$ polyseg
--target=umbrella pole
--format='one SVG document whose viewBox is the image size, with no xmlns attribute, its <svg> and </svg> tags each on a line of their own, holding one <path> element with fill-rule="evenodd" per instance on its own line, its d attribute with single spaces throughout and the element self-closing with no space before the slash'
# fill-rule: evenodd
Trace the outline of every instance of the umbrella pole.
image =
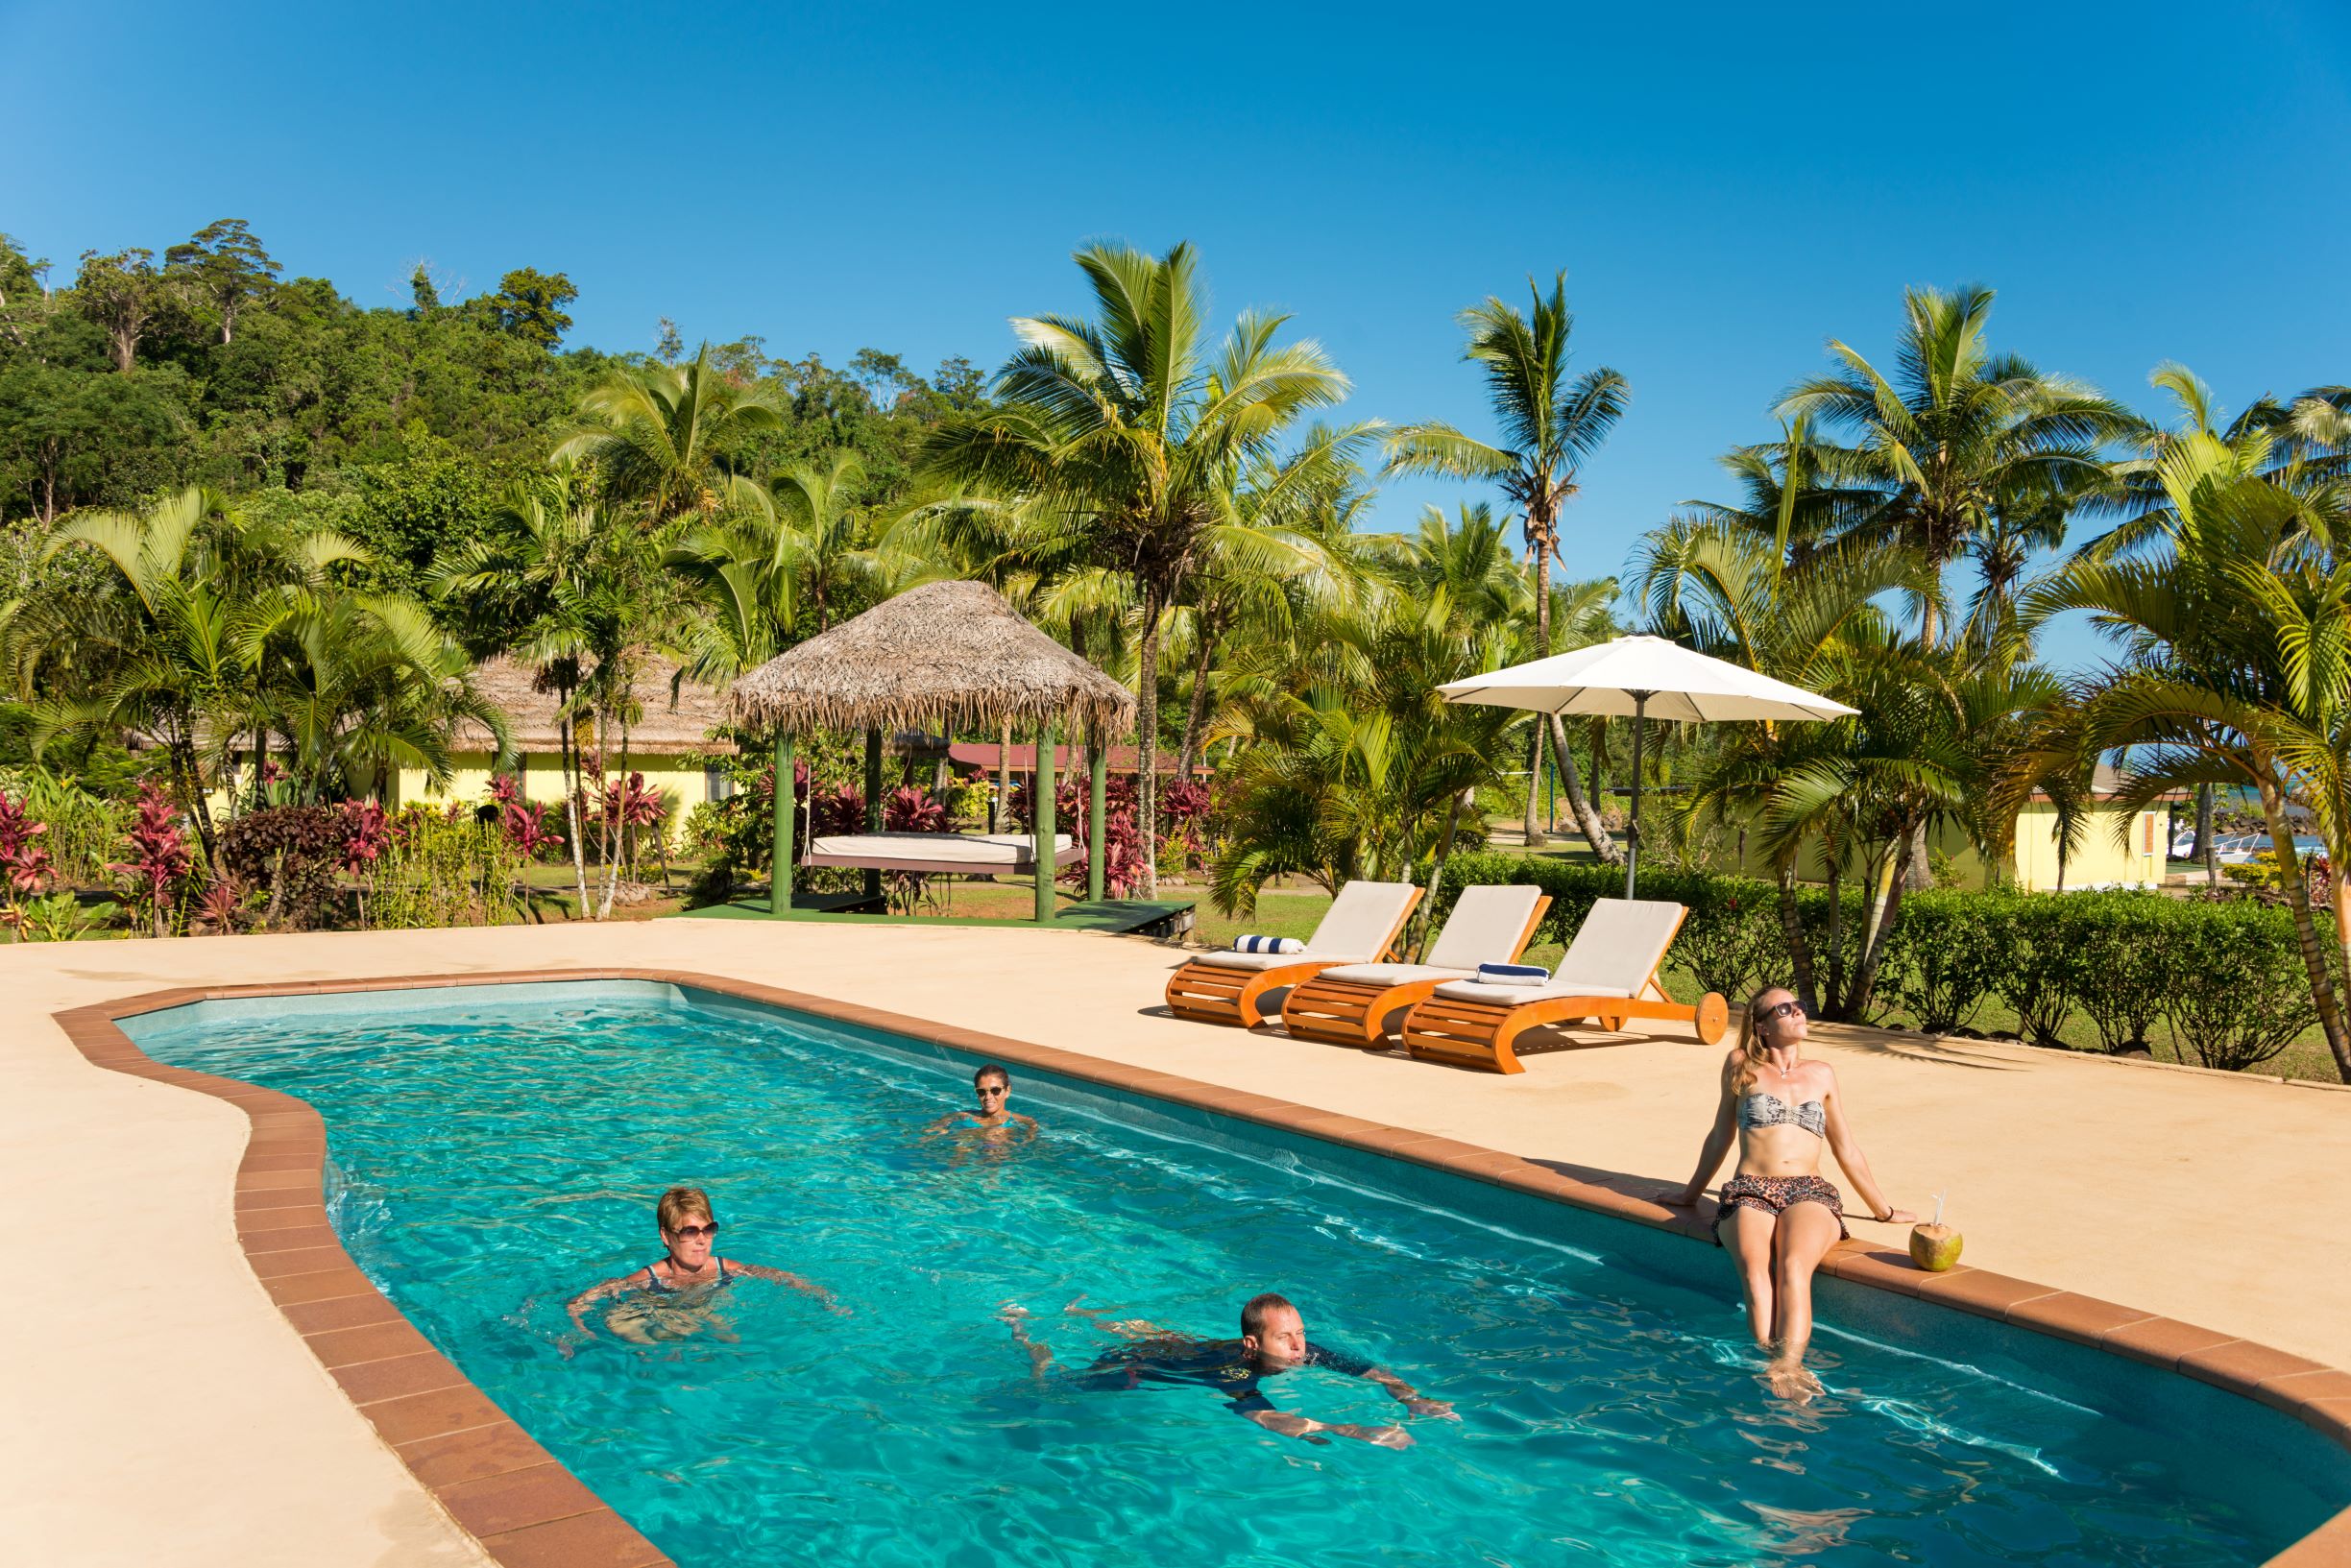
<svg viewBox="0 0 2351 1568">
<path fill-rule="evenodd" d="M 1642 786 L 1642 760 L 1647 692 L 1635 692 L 1636 710 L 1633 734 L 1631 808 L 1627 826 L 1627 843 L 1625 898 L 1629 901 L 1636 897 L 1637 860 L 1640 844 L 1639 813 Z"/>
</svg>

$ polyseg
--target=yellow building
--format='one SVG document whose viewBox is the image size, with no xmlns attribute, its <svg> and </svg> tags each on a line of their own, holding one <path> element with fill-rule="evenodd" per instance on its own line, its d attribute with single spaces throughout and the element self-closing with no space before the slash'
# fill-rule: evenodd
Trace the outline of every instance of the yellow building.
<svg viewBox="0 0 2351 1568">
<path fill-rule="evenodd" d="M 2126 830 L 2118 839 L 2120 807 L 2111 804 L 2121 781 L 2115 770 L 2100 763 L 2093 780 L 2093 809 L 2060 869 L 2058 808 L 2045 796 L 2035 795 L 2018 815 L 2015 843 L 2015 885 L 2025 891 L 2119 887 L 2150 888 L 2162 885 L 2169 852 L 2169 813 L 2162 803 L 2131 813 Z"/>
<path fill-rule="evenodd" d="M 465 726 L 454 739 L 450 783 L 443 789 L 430 788 L 423 769 L 401 768 L 387 804 L 481 803 L 490 799 L 490 783 L 497 770 L 519 776 L 526 801 L 561 804 L 565 794 L 557 694 L 538 689 L 529 666 L 501 657 L 483 663 L 474 675 L 477 690 L 504 713 L 518 758 L 504 769 L 497 769 L 493 736 L 477 726 Z M 735 754 L 735 745 L 710 736 L 726 716 L 723 696 L 717 689 L 689 682 L 679 687 L 673 706 L 671 692 L 676 664 L 648 657 L 635 682 L 640 712 L 626 728 L 626 770 L 642 774 L 646 787 L 662 792 L 673 839 L 694 806 L 732 794 L 732 784 L 715 759 Z M 588 753 L 599 753 L 606 772 L 617 777 L 622 770 L 623 727 L 616 723 L 599 738 L 591 721 L 577 721 L 578 745 Z"/>
</svg>

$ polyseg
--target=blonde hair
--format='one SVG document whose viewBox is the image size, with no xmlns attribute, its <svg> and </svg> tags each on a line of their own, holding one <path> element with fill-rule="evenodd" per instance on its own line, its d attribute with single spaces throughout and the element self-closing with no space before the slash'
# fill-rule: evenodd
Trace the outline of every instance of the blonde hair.
<svg viewBox="0 0 2351 1568">
<path fill-rule="evenodd" d="M 696 1218 L 706 1224 L 715 1222 L 709 1199 L 702 1189 L 679 1185 L 662 1194 L 657 1205 L 657 1224 L 664 1233 L 674 1233 L 683 1221 Z"/>
<path fill-rule="evenodd" d="M 1762 987 L 1752 996 L 1744 1010 L 1738 1041 L 1739 1059 L 1733 1075 L 1733 1092 L 1743 1094 L 1755 1084 L 1759 1070 L 1768 1058 L 1768 1049 L 1760 1037 L 1758 1016 L 1764 998 L 1780 992 L 1788 992 L 1789 988 L 1776 983 Z"/>
</svg>

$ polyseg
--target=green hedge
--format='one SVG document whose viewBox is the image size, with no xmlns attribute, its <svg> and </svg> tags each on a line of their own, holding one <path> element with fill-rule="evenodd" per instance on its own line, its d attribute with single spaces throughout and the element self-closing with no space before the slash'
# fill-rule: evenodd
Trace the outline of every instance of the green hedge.
<svg viewBox="0 0 2351 1568">
<path fill-rule="evenodd" d="M 2149 892 L 2018 893 L 1927 890 L 1904 898 L 1878 983 L 1873 1022 L 1902 1022 L 1937 1034 L 1968 1029 L 1995 999 L 2018 1016 L 2018 1033 L 2039 1045 L 2064 1046 L 2066 1028 L 2079 1018 L 2106 1051 L 2147 1048 L 2159 1024 L 2183 1059 L 2229 1070 L 2246 1069 L 2278 1055 L 2316 1021 L 2291 918 L 2282 909 L 2248 901 L 2181 901 Z M 1740 1002 L 1764 984 L 1785 982 L 1791 971 L 1775 885 L 1760 880 L 1662 870 L 1642 875 L 1642 897 L 1683 903 L 1689 911 L 1668 960 L 1668 973 Z M 1535 942 L 1567 944 L 1597 898 L 1622 896 L 1621 870 L 1488 850 L 1451 856 L 1436 902 L 1440 920 L 1464 886 L 1492 882 L 1538 884 L 1555 901 Z M 1808 884 L 1798 891 L 1799 911 L 1817 971 L 1826 967 L 1830 905 L 1826 889 Z M 1839 943 L 1848 971 L 1859 956 L 1860 899 L 1846 892 Z"/>
</svg>

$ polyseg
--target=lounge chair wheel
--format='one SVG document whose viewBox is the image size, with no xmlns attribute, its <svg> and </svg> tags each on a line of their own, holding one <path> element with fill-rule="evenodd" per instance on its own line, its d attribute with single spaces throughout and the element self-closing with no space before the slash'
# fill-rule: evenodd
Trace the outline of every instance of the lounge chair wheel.
<svg viewBox="0 0 2351 1568">
<path fill-rule="evenodd" d="M 1709 1046 L 1719 1044 L 1726 1034 L 1728 1026 L 1728 1006 L 1726 999 L 1721 994 L 1709 992 L 1703 997 L 1697 1006 L 1693 1023 L 1697 1038 L 1702 1044 Z"/>
</svg>

